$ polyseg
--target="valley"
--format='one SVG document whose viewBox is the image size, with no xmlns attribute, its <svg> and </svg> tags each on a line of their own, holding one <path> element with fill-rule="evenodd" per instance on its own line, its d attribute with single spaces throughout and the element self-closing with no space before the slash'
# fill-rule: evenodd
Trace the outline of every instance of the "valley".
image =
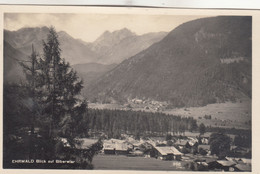
<svg viewBox="0 0 260 174">
<path fill-rule="evenodd" d="M 148 102 L 144 103 L 129 103 L 124 105 L 114 104 L 89 103 L 88 106 L 91 108 L 102 109 L 106 109 L 115 110 L 113 109 L 126 110 L 140 111 L 149 112 L 161 112 L 167 114 L 174 115 L 178 115 L 184 117 L 192 117 L 197 120 L 197 124 L 200 125 L 202 122 L 205 126 L 214 127 L 231 128 L 244 129 L 251 129 L 251 101 L 247 99 L 242 100 L 244 101 L 238 102 L 232 102 L 220 103 L 210 104 L 205 106 L 199 107 L 189 107 L 177 108 L 173 109 L 167 108 L 167 103 L 153 102 L 153 104 Z"/>
</svg>

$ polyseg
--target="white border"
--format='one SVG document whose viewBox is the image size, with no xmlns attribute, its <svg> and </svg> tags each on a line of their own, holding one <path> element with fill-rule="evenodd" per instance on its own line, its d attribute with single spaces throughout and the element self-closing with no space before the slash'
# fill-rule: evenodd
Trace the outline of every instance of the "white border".
<svg viewBox="0 0 260 174">
<path fill-rule="evenodd" d="M 0 0 L 0 4 L 29 5 L 66 5 L 99 6 L 126 6 L 153 7 L 160 7 L 181 8 L 193 8 L 228 9 L 260 9 L 260 1 L 258 0 Z"/>
</svg>

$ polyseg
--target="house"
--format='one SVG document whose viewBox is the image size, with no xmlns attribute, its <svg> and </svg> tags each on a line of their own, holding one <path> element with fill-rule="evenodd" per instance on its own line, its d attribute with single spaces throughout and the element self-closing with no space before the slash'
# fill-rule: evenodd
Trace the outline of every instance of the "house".
<svg viewBox="0 0 260 174">
<path fill-rule="evenodd" d="M 178 139 L 180 140 L 177 140 L 175 144 L 179 147 L 180 151 L 181 150 L 185 147 L 186 148 L 190 148 L 191 146 L 188 140 L 184 140 Z"/>
<path fill-rule="evenodd" d="M 234 157 L 225 157 L 225 159 L 232 162 L 236 162 L 237 163 L 239 159 L 235 159 Z"/>
<path fill-rule="evenodd" d="M 209 138 L 211 134 L 211 132 L 207 132 L 202 135 L 199 136 L 206 139 L 210 139 Z"/>
<path fill-rule="evenodd" d="M 104 149 L 104 154 L 108 154 L 113 155 L 115 154 L 115 148 L 111 147 L 104 147 L 103 151 Z"/>
<path fill-rule="evenodd" d="M 175 147 L 171 146 L 167 146 L 161 147 L 156 146 L 155 148 L 156 152 L 156 156 L 163 160 L 181 160 L 182 153 L 178 151 Z"/>
<path fill-rule="evenodd" d="M 198 147 L 198 145 L 199 145 L 197 141 L 188 141 L 190 147 Z"/>
<path fill-rule="evenodd" d="M 246 148 L 238 146 L 230 146 L 230 151 L 237 153 L 241 153 L 241 154 L 250 152 L 250 149 L 248 148 Z"/>
<path fill-rule="evenodd" d="M 178 149 L 183 153 L 194 153 L 194 154 L 198 152 L 198 144 L 199 146 L 197 139 L 193 139 L 187 140 L 180 139 L 176 141 L 175 144 Z"/>
<path fill-rule="evenodd" d="M 201 143 L 204 144 L 208 144 L 209 140 L 206 138 L 201 138 Z"/>
<path fill-rule="evenodd" d="M 200 153 L 202 150 L 206 152 L 203 152 L 206 154 L 210 154 L 211 150 L 210 152 L 210 145 L 209 145 L 202 144 L 198 145 L 198 152 Z M 204 155 L 205 154 L 203 154 L 203 155 Z"/>
<path fill-rule="evenodd" d="M 145 142 L 146 143 L 142 143 L 138 148 L 140 150 L 144 153 L 144 155 L 148 156 L 149 157 L 155 157 L 155 151 L 154 147 L 151 143 Z"/>
<path fill-rule="evenodd" d="M 196 171 L 207 171 L 208 169 L 208 164 L 205 159 L 196 159 L 195 161 L 194 159 L 193 166 L 193 170 Z"/>
<path fill-rule="evenodd" d="M 126 142 L 119 140 L 118 141 L 114 139 L 113 140 L 105 141 L 104 142 L 103 148 L 104 154 L 108 154 L 125 155 L 129 153 L 129 152 L 133 147 L 132 145 Z"/>
<path fill-rule="evenodd" d="M 209 170 L 214 170 L 218 169 L 226 171 L 234 171 L 235 169 L 236 162 L 234 162 L 226 160 L 216 160 L 218 161 L 209 162 L 208 165 Z"/>
<path fill-rule="evenodd" d="M 241 160 L 244 164 L 251 165 L 251 159 L 243 158 L 241 158 Z"/>
<path fill-rule="evenodd" d="M 111 142 L 105 141 L 103 147 L 104 154 L 108 154 L 113 155 L 115 154 L 115 144 Z"/>
<path fill-rule="evenodd" d="M 140 150 L 136 150 L 134 151 L 129 153 L 128 156 L 133 156 L 131 157 L 138 156 L 142 156 L 145 154 Z"/>
<path fill-rule="evenodd" d="M 143 143 L 140 145 L 139 146 L 140 149 L 144 151 L 153 149 L 153 145 L 147 142 L 146 142 L 144 143 Z"/>
<path fill-rule="evenodd" d="M 234 169 L 235 167 L 235 171 L 237 171 L 250 172 L 251 170 L 251 165 L 243 164 L 239 164 L 235 165 Z"/>
<path fill-rule="evenodd" d="M 116 143 L 115 146 L 115 154 L 118 155 L 125 155 L 129 153 L 130 149 L 129 149 L 127 144 L 125 143 Z"/>
<path fill-rule="evenodd" d="M 167 141 L 158 141 L 154 144 L 156 144 L 156 146 L 166 146 L 167 145 Z"/>
<path fill-rule="evenodd" d="M 198 144 L 198 149 L 201 148 L 202 148 L 203 150 L 210 151 L 210 145 L 200 144 L 199 146 Z"/>
<path fill-rule="evenodd" d="M 198 145 L 199 145 L 197 141 L 196 142 L 192 141 L 189 141 L 190 148 L 190 152 L 194 154 L 198 153 Z"/>
<path fill-rule="evenodd" d="M 230 150 L 232 154 L 232 156 L 239 157 L 245 157 L 250 158 L 251 156 L 251 148 L 247 148 L 238 146 L 232 146 L 231 145 Z"/>
<path fill-rule="evenodd" d="M 251 159 L 243 158 L 242 158 L 226 157 L 227 160 L 230 161 L 237 163 L 236 167 L 235 165 L 235 170 L 238 171 L 251 171 Z"/>
</svg>

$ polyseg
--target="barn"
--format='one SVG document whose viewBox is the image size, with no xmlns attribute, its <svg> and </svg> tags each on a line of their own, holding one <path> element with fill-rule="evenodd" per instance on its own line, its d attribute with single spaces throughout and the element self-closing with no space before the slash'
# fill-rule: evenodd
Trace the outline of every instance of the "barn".
<svg viewBox="0 0 260 174">
<path fill-rule="evenodd" d="M 178 151 L 175 147 L 171 146 L 166 146 L 160 147 L 156 146 L 155 148 L 156 152 L 156 156 L 163 160 L 181 160 L 182 153 Z"/>
</svg>

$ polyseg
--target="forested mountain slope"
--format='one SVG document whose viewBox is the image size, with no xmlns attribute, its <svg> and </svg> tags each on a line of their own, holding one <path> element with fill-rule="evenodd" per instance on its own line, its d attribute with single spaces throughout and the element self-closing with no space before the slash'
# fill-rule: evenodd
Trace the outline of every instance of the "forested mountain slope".
<svg viewBox="0 0 260 174">
<path fill-rule="evenodd" d="M 92 100 L 107 101 L 115 101 L 125 102 L 130 98 L 152 99 L 160 101 L 167 101 L 176 107 L 187 106 L 200 106 L 212 103 L 229 101 L 233 101 L 242 97 L 251 97 L 252 79 L 252 57 L 251 53 L 252 45 L 252 17 L 228 16 L 218 16 L 220 17 L 203 18 L 185 23 L 174 29 L 162 40 L 134 56 L 124 61 L 114 69 L 89 86 L 86 92 L 88 99 Z"/>
</svg>

